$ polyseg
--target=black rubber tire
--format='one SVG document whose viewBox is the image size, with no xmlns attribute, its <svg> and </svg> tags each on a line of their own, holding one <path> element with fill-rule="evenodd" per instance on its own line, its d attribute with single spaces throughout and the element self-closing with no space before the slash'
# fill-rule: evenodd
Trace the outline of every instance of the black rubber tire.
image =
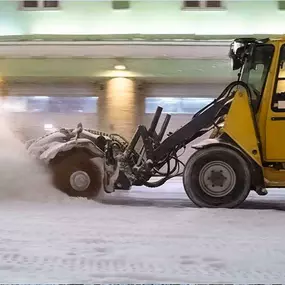
<svg viewBox="0 0 285 285">
<path fill-rule="evenodd" d="M 58 156 L 50 162 L 50 167 L 52 171 L 53 179 L 53 183 L 56 188 L 63 192 L 72 197 L 96 198 L 100 194 L 102 187 L 102 176 L 101 169 L 89 160 L 93 158 L 87 153 L 81 150 L 72 150 L 63 153 Z M 80 170 L 86 172 L 89 176 L 91 180 L 89 186 L 83 191 L 78 191 L 73 188 L 70 183 L 70 178 L 71 174 L 75 172 Z"/>
<path fill-rule="evenodd" d="M 241 204 L 247 197 L 249 195 L 251 183 L 251 177 L 249 168 L 243 157 L 235 151 L 224 147 L 213 146 L 205 149 L 201 149 L 195 152 L 189 159 L 186 164 L 183 175 L 183 182 L 185 191 L 187 195 L 193 203 L 200 207 L 217 208 L 234 208 Z M 199 174 L 205 164 L 211 161 L 222 161 L 230 166 L 234 170 L 236 177 L 236 182 L 230 193 L 222 197 L 213 197 L 204 192 L 201 187 L 199 181 Z"/>
</svg>

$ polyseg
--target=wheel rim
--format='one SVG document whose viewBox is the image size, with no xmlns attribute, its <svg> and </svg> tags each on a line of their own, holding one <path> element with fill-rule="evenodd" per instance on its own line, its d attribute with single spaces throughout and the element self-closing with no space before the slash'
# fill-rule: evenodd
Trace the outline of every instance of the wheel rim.
<svg viewBox="0 0 285 285">
<path fill-rule="evenodd" d="M 208 195 L 214 197 L 223 197 L 230 193 L 233 189 L 236 183 L 236 175 L 232 167 L 226 163 L 222 161 L 214 161 L 206 164 L 202 169 L 199 174 L 199 182 L 202 190 Z"/>
<path fill-rule="evenodd" d="M 89 187 L 91 180 L 89 176 L 86 172 L 82 171 L 75 171 L 70 177 L 70 183 L 73 189 L 77 191 L 84 191 Z"/>
</svg>

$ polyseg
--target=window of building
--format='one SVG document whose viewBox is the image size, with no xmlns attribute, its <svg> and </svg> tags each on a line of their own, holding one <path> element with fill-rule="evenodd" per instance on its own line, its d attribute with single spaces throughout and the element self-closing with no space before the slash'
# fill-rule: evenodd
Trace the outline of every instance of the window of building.
<svg viewBox="0 0 285 285">
<path fill-rule="evenodd" d="M 97 113 L 97 103 L 98 97 L 61 97 L 37 96 L 11 96 L 6 98 L 2 103 L 2 107 L 5 111 L 10 112 L 18 112 L 41 113 L 65 113 L 63 114 L 72 113 Z"/>
<path fill-rule="evenodd" d="M 188 1 L 183 1 L 183 8 L 186 9 L 216 9 L 223 8 L 222 1 L 208 0 L 193 0 L 195 1 L 190 0 Z"/>
<path fill-rule="evenodd" d="M 26 102 L 24 97 L 10 96 L 1 101 L 1 107 L 4 111 L 11 112 L 27 112 Z"/>
<path fill-rule="evenodd" d="M 37 8 L 38 6 L 38 1 L 21 1 L 23 2 L 22 5 L 23 7 L 28 8 Z"/>
<path fill-rule="evenodd" d="M 125 10 L 130 8 L 130 1 L 123 1 L 113 0 L 112 3 L 112 8 L 115 10 Z"/>
<path fill-rule="evenodd" d="M 285 10 L 285 1 L 284 0 L 282 1 L 278 1 L 278 9 L 281 10 Z"/>
<path fill-rule="evenodd" d="M 59 1 L 51 0 L 49 1 L 43 1 L 43 6 L 46 8 L 55 8 L 59 7 Z"/>
<path fill-rule="evenodd" d="M 204 98 L 199 97 L 199 98 L 190 97 L 186 98 L 172 97 L 147 97 L 145 100 L 145 113 L 155 113 L 157 106 L 161 106 L 163 108 L 163 112 L 165 113 L 176 114 L 194 114 L 201 109 L 213 101 L 215 99 L 210 97 Z"/>
<path fill-rule="evenodd" d="M 55 113 L 96 113 L 97 111 L 97 97 L 50 97 L 49 100 L 48 112 Z"/>
<path fill-rule="evenodd" d="M 58 9 L 60 5 L 58 0 L 51 0 L 47 1 L 43 0 L 40 0 L 36 1 L 21 1 L 20 4 L 20 8 L 24 10 L 35 9 L 43 10 L 47 9 Z"/>
</svg>

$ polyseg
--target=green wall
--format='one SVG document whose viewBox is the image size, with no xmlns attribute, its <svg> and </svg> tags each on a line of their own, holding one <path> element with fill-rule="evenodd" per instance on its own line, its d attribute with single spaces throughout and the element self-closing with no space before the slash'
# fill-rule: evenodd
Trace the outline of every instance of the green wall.
<svg viewBox="0 0 285 285">
<path fill-rule="evenodd" d="M 157 79 L 166 79 L 174 82 L 178 81 L 189 82 L 197 81 L 201 79 L 207 82 L 228 81 L 236 78 L 236 72 L 231 71 L 229 60 L 201 60 L 169 59 L 127 59 L 123 62 L 127 65 L 128 70 L 124 71 L 115 71 L 113 68 L 116 63 L 113 59 L 92 59 L 88 58 L 74 59 L 69 58 L 61 59 L 36 59 L 32 58 L 28 59 L 0 59 L 0 76 L 21 78 L 24 77 L 65 77 L 72 78 L 79 77 L 90 78 L 119 77 L 117 76 Z"/>
<path fill-rule="evenodd" d="M 240 0 L 233 0 L 225 1 L 225 9 L 218 11 L 186 11 L 181 9 L 182 1 L 152 1 L 148 0 L 140 1 L 131 1 L 131 8 L 128 10 L 112 10 L 111 1 L 70 1 L 66 0 L 61 3 L 61 8 L 56 11 L 23 11 L 19 9 L 19 3 L 16 1 L 0 1 L 0 35 L 58 34 L 149 34 L 200 34 L 204 35 L 219 34 L 223 35 L 230 34 L 280 34 L 285 33 L 285 11 L 279 11 L 277 1 L 273 0 L 262 1 L 248 0 L 244 1 Z"/>
</svg>

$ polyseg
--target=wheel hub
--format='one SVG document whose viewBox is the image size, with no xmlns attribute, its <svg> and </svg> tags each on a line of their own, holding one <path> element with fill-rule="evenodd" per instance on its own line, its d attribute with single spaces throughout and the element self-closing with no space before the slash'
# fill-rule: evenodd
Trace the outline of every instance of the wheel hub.
<svg viewBox="0 0 285 285">
<path fill-rule="evenodd" d="M 227 179 L 227 177 L 225 177 L 222 170 L 218 171 L 212 170 L 209 177 L 208 178 L 209 182 L 210 182 L 215 186 L 213 187 L 218 186 L 222 187 Z"/>
<path fill-rule="evenodd" d="M 75 171 L 70 177 L 70 183 L 73 189 L 77 191 L 84 191 L 89 187 L 91 180 L 89 176 L 86 172 L 82 171 Z"/>
<path fill-rule="evenodd" d="M 236 176 L 234 171 L 231 166 L 226 163 L 222 161 L 214 161 L 208 163 L 204 166 L 200 172 L 199 177 L 199 182 L 202 189 L 207 195 L 214 197 L 223 197 L 230 193 L 233 189 L 236 183 Z"/>
</svg>

